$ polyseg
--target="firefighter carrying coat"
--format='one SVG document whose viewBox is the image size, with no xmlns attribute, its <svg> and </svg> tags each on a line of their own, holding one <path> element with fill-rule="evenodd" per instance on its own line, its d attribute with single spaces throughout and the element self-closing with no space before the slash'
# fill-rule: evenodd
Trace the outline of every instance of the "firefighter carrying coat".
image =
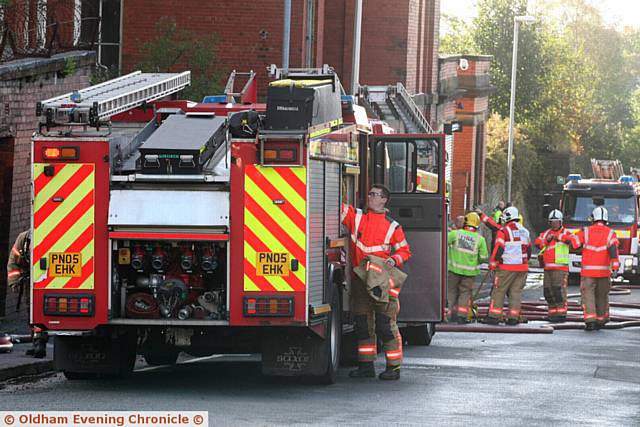
<svg viewBox="0 0 640 427">
<path fill-rule="evenodd" d="M 593 212 L 594 224 L 581 230 L 577 234 L 577 244 L 582 246 L 581 290 L 582 304 L 584 314 L 585 330 L 598 329 L 609 321 L 609 301 L 608 296 L 611 285 L 611 274 L 616 272 L 619 268 L 618 249 L 619 242 L 614 231 L 606 225 L 608 214 L 604 207 L 596 207 Z"/>
<path fill-rule="evenodd" d="M 377 353 L 376 344 L 377 340 L 376 334 L 381 338 L 388 368 L 400 367 L 402 360 L 402 341 L 396 321 L 399 310 L 399 288 L 389 288 L 389 303 L 378 303 L 369 295 L 365 284 L 354 274 L 352 286 L 352 309 L 354 316 L 356 333 L 358 342 L 358 362 L 374 362 Z M 392 258 L 398 267 L 402 266 L 411 256 L 411 251 L 401 226 L 384 212 L 375 212 L 371 210 L 362 210 L 345 205 L 342 210 L 342 223 L 350 230 L 352 262 L 353 268 L 367 263 L 367 257 L 373 255 L 384 259 Z"/>
<path fill-rule="evenodd" d="M 555 322 L 560 322 L 566 320 L 567 310 L 567 291 L 569 267 L 569 244 L 574 245 L 575 236 L 561 225 L 556 229 L 550 228 L 541 233 L 535 241 L 536 246 L 541 250 L 543 258 L 544 269 L 543 288 L 543 293 L 548 305 L 548 316 L 550 321 Z"/>
</svg>

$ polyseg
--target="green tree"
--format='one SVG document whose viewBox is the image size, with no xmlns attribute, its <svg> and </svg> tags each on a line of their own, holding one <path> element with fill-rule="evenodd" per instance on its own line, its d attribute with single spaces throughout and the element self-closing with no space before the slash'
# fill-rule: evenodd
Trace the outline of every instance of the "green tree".
<svg viewBox="0 0 640 427">
<path fill-rule="evenodd" d="M 221 93 L 223 89 L 220 83 L 222 76 L 215 53 L 218 40 L 217 35 L 213 33 L 203 36 L 179 27 L 171 18 L 162 17 L 156 25 L 158 36 L 151 41 L 146 43 L 142 46 L 143 58 L 137 67 L 146 72 L 163 72 L 191 70 L 191 86 L 183 90 L 184 97 L 197 101 L 201 100 L 204 96 Z"/>
</svg>

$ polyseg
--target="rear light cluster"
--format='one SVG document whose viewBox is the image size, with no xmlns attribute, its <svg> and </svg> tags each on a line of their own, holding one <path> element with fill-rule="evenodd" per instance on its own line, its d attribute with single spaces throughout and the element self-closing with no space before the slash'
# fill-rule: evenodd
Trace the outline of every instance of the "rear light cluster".
<svg viewBox="0 0 640 427">
<path fill-rule="evenodd" d="M 43 156 L 45 160 L 79 160 L 79 147 L 63 146 L 65 147 L 43 147 Z"/>
<path fill-rule="evenodd" d="M 291 149 L 277 148 L 272 149 L 264 149 L 264 157 L 263 161 L 280 162 L 285 162 L 292 163 L 297 160 L 297 149 L 293 148 Z"/>
<path fill-rule="evenodd" d="M 261 316 L 278 317 L 289 317 L 294 315 L 294 302 L 293 297 L 271 296 L 263 296 L 259 297 L 244 297 L 244 315 L 248 317 L 257 317 Z"/>
<path fill-rule="evenodd" d="M 95 310 L 95 299 L 93 295 L 84 295 L 77 294 L 73 295 L 45 295 L 44 300 L 44 315 L 65 316 L 94 316 Z"/>
</svg>

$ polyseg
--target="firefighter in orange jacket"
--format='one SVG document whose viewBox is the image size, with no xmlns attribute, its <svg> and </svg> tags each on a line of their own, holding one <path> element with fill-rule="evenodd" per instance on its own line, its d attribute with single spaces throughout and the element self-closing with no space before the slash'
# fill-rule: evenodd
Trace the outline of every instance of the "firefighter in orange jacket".
<svg viewBox="0 0 640 427">
<path fill-rule="evenodd" d="M 599 329 L 609 321 L 609 303 L 608 296 L 611 285 L 611 276 L 615 275 L 620 266 L 618 255 L 618 240 L 614 231 L 607 226 L 608 214 L 606 208 L 599 206 L 592 211 L 593 225 L 584 228 L 577 233 L 577 245 L 582 245 L 581 294 L 585 325 L 585 330 L 590 331 Z"/>
<path fill-rule="evenodd" d="M 30 243 L 30 231 L 25 231 L 19 234 L 11 250 L 7 265 L 7 281 L 10 288 L 15 292 L 19 292 L 18 299 L 17 308 L 19 308 L 23 293 L 29 291 L 29 265 Z M 47 333 L 36 327 L 32 327 L 33 347 L 28 350 L 26 354 L 38 358 L 42 358 L 46 356 Z"/>
<path fill-rule="evenodd" d="M 491 270 L 497 270 L 494 282 L 489 310 L 485 322 L 491 324 L 498 324 L 503 316 L 504 297 L 508 294 L 509 302 L 509 309 L 506 324 L 515 325 L 519 323 L 522 291 L 524 287 L 528 270 L 528 260 L 531 254 L 531 245 L 529 231 L 519 223 L 520 219 L 519 213 L 516 207 L 512 206 L 503 210 L 503 218 L 505 225 L 496 232 L 496 244 L 493 251 L 489 266 Z"/>
<path fill-rule="evenodd" d="M 544 272 L 543 287 L 543 293 L 548 305 L 548 317 L 550 322 L 565 322 L 567 313 L 567 287 L 569 268 L 569 244 L 575 245 L 574 240 L 575 236 L 563 227 L 563 215 L 559 210 L 555 209 L 549 213 L 548 219 L 550 228 L 541 233 L 534 243 L 540 248 L 543 255 Z"/>
<path fill-rule="evenodd" d="M 378 376 L 383 380 L 399 380 L 402 357 L 402 340 L 396 322 L 399 306 L 399 289 L 389 288 L 389 302 L 385 304 L 376 302 L 368 293 L 365 284 L 354 274 L 352 280 L 351 300 L 355 323 L 355 330 L 358 342 L 358 368 L 349 373 L 350 377 L 375 377 L 374 361 L 377 353 L 376 346 L 376 335 L 381 338 L 386 359 L 386 370 Z M 342 223 L 350 230 L 352 262 L 353 267 L 361 265 L 369 254 L 384 258 L 389 266 L 402 266 L 412 255 L 401 226 L 387 215 L 386 204 L 390 197 L 390 191 L 385 187 L 377 184 L 372 186 L 368 194 L 366 210 L 355 209 L 351 206 L 342 206 Z"/>
</svg>

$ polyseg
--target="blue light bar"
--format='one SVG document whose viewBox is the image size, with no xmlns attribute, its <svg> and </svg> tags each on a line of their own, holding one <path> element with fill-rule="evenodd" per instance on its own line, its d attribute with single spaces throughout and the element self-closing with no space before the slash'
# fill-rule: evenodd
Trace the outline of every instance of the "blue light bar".
<svg viewBox="0 0 640 427">
<path fill-rule="evenodd" d="M 636 179 L 632 176 L 627 175 L 623 175 L 619 177 L 619 182 L 624 183 L 632 183 L 636 182 Z"/>
<path fill-rule="evenodd" d="M 582 178 L 581 174 L 569 174 L 567 178 L 567 181 L 578 181 L 582 179 Z"/>
<path fill-rule="evenodd" d="M 226 95 L 215 95 L 211 96 L 205 96 L 203 99 L 202 103 L 226 103 L 226 99 L 227 99 Z"/>
</svg>

